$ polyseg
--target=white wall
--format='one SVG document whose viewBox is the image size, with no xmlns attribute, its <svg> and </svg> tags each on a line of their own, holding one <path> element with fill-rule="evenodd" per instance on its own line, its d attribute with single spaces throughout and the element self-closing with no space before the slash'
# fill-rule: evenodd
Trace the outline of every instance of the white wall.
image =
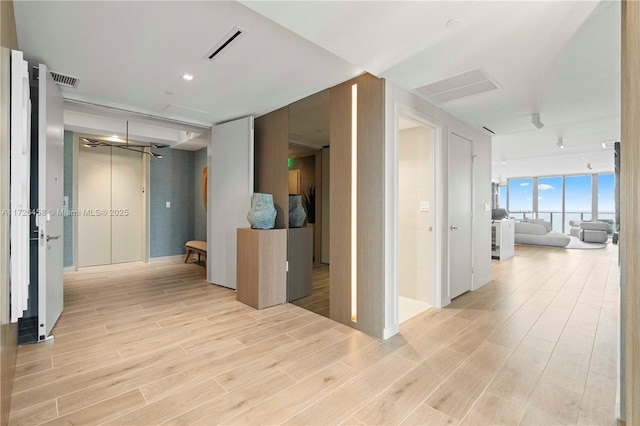
<svg viewBox="0 0 640 426">
<path fill-rule="evenodd" d="M 212 130 L 208 172 L 208 231 L 207 280 L 215 284 L 233 289 L 237 288 L 237 229 L 249 227 L 247 214 L 251 206 L 251 197 L 254 190 L 254 117 L 246 117 L 215 126 Z"/>
<path fill-rule="evenodd" d="M 431 151 L 433 140 L 430 129 L 420 126 L 400 131 L 400 141 L 398 153 L 399 167 L 399 175 L 398 208 L 399 216 L 398 263 L 399 296 L 420 300 L 433 305 L 433 233 L 429 229 L 433 224 L 433 211 L 421 212 L 419 208 L 421 200 L 432 203 L 432 159 Z"/>
<path fill-rule="evenodd" d="M 447 171 L 441 166 L 447 163 L 446 149 L 449 131 L 455 130 L 470 137 L 474 143 L 473 150 L 475 157 L 473 176 L 474 182 L 473 269 L 474 267 L 473 289 L 477 289 L 492 280 L 491 269 L 491 241 L 490 228 L 491 212 L 484 209 L 484 203 L 491 203 L 491 138 L 483 133 L 414 94 L 386 80 L 385 97 L 385 290 L 385 338 L 395 334 L 398 330 L 396 271 L 397 239 L 395 224 L 397 216 L 395 206 L 397 197 L 395 185 L 397 175 L 396 164 L 396 143 L 398 135 L 398 118 L 400 114 L 418 118 L 431 123 L 437 130 L 435 155 L 436 161 L 436 187 L 434 213 L 440 220 L 436 233 L 436 265 L 440 267 L 441 274 L 436 281 L 436 306 L 446 306 L 449 302 L 445 292 L 439 291 L 440 283 L 447 283 L 447 266 L 449 262 L 447 237 L 448 233 L 447 188 Z M 451 265 L 455 268 L 455 257 Z"/>
</svg>

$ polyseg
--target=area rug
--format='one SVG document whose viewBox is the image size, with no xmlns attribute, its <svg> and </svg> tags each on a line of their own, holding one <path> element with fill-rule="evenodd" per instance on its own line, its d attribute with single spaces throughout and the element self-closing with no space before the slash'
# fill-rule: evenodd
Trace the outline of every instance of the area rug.
<svg viewBox="0 0 640 426">
<path fill-rule="evenodd" d="M 595 243 L 583 242 L 578 238 L 572 236 L 570 242 L 565 248 L 568 249 L 600 249 L 605 248 L 607 243 Z"/>
</svg>

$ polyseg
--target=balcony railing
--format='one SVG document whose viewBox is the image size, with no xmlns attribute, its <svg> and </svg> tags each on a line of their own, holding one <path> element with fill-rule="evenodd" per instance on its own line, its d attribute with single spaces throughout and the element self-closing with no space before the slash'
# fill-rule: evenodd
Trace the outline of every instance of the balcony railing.
<svg viewBox="0 0 640 426">
<path fill-rule="evenodd" d="M 591 212 L 583 211 L 566 211 L 564 224 L 562 221 L 562 212 L 540 211 L 536 217 L 542 219 L 551 223 L 552 232 L 569 233 L 570 226 L 569 221 L 574 220 L 587 221 L 592 219 L 592 215 Z M 598 220 L 609 222 L 611 225 L 611 229 L 608 235 L 611 235 L 615 229 L 615 216 L 614 212 L 605 211 L 605 212 L 598 212 Z M 519 211 L 513 212 L 509 211 L 510 217 L 511 217 L 517 220 L 522 220 L 526 218 L 534 218 L 534 213 L 530 211 Z"/>
</svg>

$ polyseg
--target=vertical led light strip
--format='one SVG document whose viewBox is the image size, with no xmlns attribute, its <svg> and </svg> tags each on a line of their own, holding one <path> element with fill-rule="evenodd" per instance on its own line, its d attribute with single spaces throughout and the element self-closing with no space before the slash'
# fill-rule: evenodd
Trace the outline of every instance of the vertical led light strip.
<svg viewBox="0 0 640 426">
<path fill-rule="evenodd" d="M 351 318 L 352 322 L 357 322 L 357 174 L 357 119 L 357 84 L 352 84 L 352 104 L 351 154 Z"/>
</svg>

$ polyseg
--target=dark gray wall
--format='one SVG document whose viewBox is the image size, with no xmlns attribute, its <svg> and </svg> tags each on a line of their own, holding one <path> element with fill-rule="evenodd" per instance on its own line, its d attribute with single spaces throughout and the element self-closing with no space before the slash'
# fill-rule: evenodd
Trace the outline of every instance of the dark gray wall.
<svg viewBox="0 0 640 426">
<path fill-rule="evenodd" d="M 156 150 L 164 155 L 164 159 L 151 158 L 150 173 L 150 257 L 158 257 L 180 255 L 184 254 L 184 244 L 194 238 L 194 152 L 166 149 Z M 166 208 L 166 201 L 171 203 L 170 208 Z"/>
</svg>

